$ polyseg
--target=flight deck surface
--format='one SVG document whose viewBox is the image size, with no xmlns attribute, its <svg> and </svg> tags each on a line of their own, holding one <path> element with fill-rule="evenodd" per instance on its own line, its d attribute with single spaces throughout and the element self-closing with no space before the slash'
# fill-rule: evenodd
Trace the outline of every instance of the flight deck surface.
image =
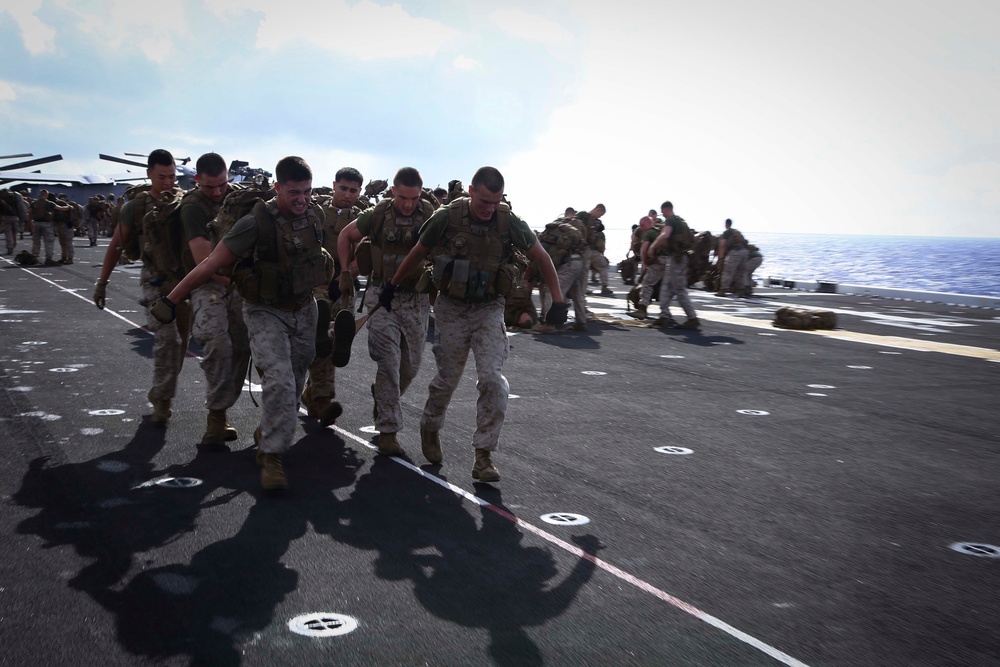
<svg viewBox="0 0 1000 667">
<path fill-rule="evenodd" d="M 346 412 L 328 429 L 303 415 L 284 464 L 291 488 L 279 496 L 261 493 L 251 436 L 260 412 L 258 376 L 228 415 L 241 437 L 222 453 L 197 446 L 205 427 L 204 379 L 193 344 L 166 429 L 150 424 L 151 339 L 139 298 L 139 265 L 114 271 L 104 312 L 89 302 L 107 240 L 95 248 L 77 247 L 75 265 L 26 268 L 0 261 L 0 427 L 4 548 L 0 557 L 0 636 L 5 664 L 148 665 L 340 664 L 345 665 L 1000 665 L 1000 512 L 997 508 L 1000 448 L 1000 310 L 766 288 L 747 300 L 692 291 L 702 330 L 653 329 L 625 315 L 625 287 L 613 276 L 615 297 L 589 297 L 598 318 L 586 332 L 512 333 L 505 371 L 512 394 L 496 461 L 503 479 L 494 485 L 471 479 L 476 399 L 474 363 L 470 360 L 441 433 L 444 464 L 427 465 L 419 450 L 419 417 L 435 367 L 429 336 L 420 373 L 403 398 L 402 459 L 375 454 L 369 386 L 375 375 L 363 331 L 356 339 L 350 365 L 337 371 L 337 392 Z M 839 329 L 827 332 L 788 331 L 769 324 L 780 305 L 836 310 Z"/>
</svg>

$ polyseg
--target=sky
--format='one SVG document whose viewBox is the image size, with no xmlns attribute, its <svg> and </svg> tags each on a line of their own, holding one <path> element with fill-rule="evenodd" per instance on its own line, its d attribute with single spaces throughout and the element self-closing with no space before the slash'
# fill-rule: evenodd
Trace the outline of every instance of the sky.
<svg viewBox="0 0 1000 667">
<path fill-rule="evenodd" d="M 750 238 L 756 232 L 1000 237 L 1000 13 L 996 1 L 754 0 L 480 2 L 476 0 L 274 2 L 270 0 L 0 0 L 0 153 L 62 154 L 65 160 L 38 168 L 59 173 L 119 173 L 123 167 L 96 157 L 165 148 L 182 158 L 212 151 L 271 170 L 284 155 L 302 155 L 313 168 L 315 185 L 330 185 L 337 168 L 353 165 L 368 179 L 390 179 L 399 167 L 416 166 L 429 188 L 471 176 L 483 164 L 501 169 L 514 210 L 537 230 L 570 206 L 583 210 L 604 202 L 608 232 L 627 229 L 666 199 L 694 228 L 720 231 L 727 217 Z"/>
</svg>

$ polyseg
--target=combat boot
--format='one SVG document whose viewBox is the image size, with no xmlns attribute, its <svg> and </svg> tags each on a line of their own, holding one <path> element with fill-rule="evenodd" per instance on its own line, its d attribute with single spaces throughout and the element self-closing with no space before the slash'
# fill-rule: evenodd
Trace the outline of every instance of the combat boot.
<svg viewBox="0 0 1000 667">
<path fill-rule="evenodd" d="M 378 454 L 386 456 L 400 456 L 403 452 L 396 438 L 396 433 L 380 433 L 378 439 Z"/>
<path fill-rule="evenodd" d="M 260 479 L 262 489 L 266 491 L 287 490 L 288 484 L 283 468 L 283 463 L 281 455 L 277 454 L 266 453 L 258 450 L 256 457 L 257 463 L 261 468 L 261 474 Z"/>
<path fill-rule="evenodd" d="M 434 431 L 421 427 L 420 431 L 422 452 L 427 461 L 433 464 L 440 464 L 443 458 L 438 431 Z"/>
<path fill-rule="evenodd" d="M 499 482 L 500 476 L 497 467 L 491 462 L 491 451 L 477 448 L 475 451 L 475 462 L 472 471 L 472 477 L 481 482 Z"/>
<path fill-rule="evenodd" d="M 666 316 L 660 316 L 653 322 L 653 326 L 666 328 L 670 328 L 680 326 L 672 317 Z"/>
<path fill-rule="evenodd" d="M 634 318 L 638 320 L 645 320 L 647 317 L 647 307 L 639 303 L 635 308 L 634 314 Z"/>
<path fill-rule="evenodd" d="M 599 295 L 606 296 L 612 296 L 614 295 L 614 291 L 610 289 L 607 285 L 603 285 Z"/>
<path fill-rule="evenodd" d="M 47 258 L 44 262 L 44 266 L 48 267 L 55 266 L 59 266 L 59 262 L 56 261 L 51 258 Z"/>
<path fill-rule="evenodd" d="M 227 432 L 226 414 L 224 410 L 208 410 L 207 425 L 206 430 L 201 441 L 201 445 L 214 446 L 223 446 L 229 438 Z"/>
<path fill-rule="evenodd" d="M 159 424 L 166 424 L 172 415 L 171 402 L 169 399 L 162 400 L 153 398 L 151 392 L 146 396 L 153 407 L 153 412 L 151 416 L 151 422 Z"/>
<path fill-rule="evenodd" d="M 683 323 L 677 326 L 678 328 L 687 329 L 700 329 L 700 322 L 698 318 L 690 318 Z"/>
</svg>

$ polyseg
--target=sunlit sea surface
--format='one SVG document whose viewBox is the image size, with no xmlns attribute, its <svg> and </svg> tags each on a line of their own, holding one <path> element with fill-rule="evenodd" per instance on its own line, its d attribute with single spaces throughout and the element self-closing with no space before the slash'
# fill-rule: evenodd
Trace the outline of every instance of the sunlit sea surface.
<svg viewBox="0 0 1000 667">
<path fill-rule="evenodd" d="M 759 281 L 770 277 L 788 279 L 829 281 L 838 283 L 888 287 L 905 289 L 991 296 L 1000 296 L 1000 238 L 956 238 L 761 233 L 747 235 L 748 240 L 760 247 L 764 260 L 753 276 Z M 627 232 L 610 232 L 608 244 L 608 256 L 613 266 L 624 257 L 627 249 Z"/>
</svg>

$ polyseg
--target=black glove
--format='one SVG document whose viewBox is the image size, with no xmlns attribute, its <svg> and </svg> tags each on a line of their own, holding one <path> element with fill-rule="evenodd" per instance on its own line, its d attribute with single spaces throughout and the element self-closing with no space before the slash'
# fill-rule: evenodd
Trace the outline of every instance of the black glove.
<svg viewBox="0 0 1000 667">
<path fill-rule="evenodd" d="M 545 319 L 546 323 L 557 326 L 563 324 L 567 321 L 569 308 L 569 303 L 566 301 L 551 304 L 546 314 Z"/>
<path fill-rule="evenodd" d="M 331 302 L 335 303 L 339 301 L 342 295 L 339 285 L 339 282 L 337 278 L 333 278 L 330 282 L 328 286 L 328 295 L 331 301 Z"/>
<path fill-rule="evenodd" d="M 387 280 L 381 285 L 379 297 L 379 301 L 382 306 L 387 312 L 391 312 L 391 305 L 396 286 Z"/>
<path fill-rule="evenodd" d="M 95 285 L 93 300 L 96 306 L 100 309 L 104 309 L 106 304 L 106 291 L 107 281 L 99 281 Z"/>
<path fill-rule="evenodd" d="M 168 324 L 172 322 L 176 319 L 176 305 L 165 296 L 156 300 L 149 308 L 150 314 L 158 321 L 164 324 Z"/>
</svg>

